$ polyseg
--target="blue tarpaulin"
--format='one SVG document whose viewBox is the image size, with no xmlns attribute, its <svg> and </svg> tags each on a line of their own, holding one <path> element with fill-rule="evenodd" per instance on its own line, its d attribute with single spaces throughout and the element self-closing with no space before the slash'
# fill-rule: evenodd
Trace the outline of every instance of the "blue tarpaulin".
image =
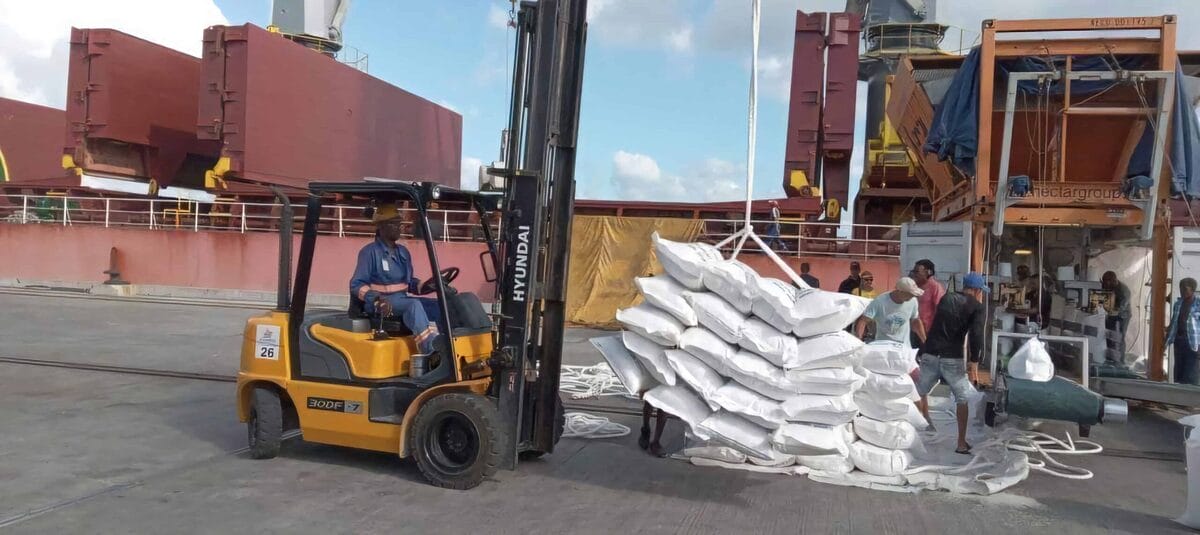
<svg viewBox="0 0 1200 535">
<path fill-rule="evenodd" d="M 966 58 L 955 75 L 940 105 L 936 107 L 924 148 L 925 152 L 937 154 L 940 161 L 949 161 L 965 173 L 974 176 L 978 146 L 980 51 L 977 46 Z M 1174 193 L 1186 192 L 1190 196 L 1200 196 L 1200 123 L 1191 107 L 1192 97 L 1186 87 L 1181 67 L 1177 63 L 1175 85 L 1175 105 L 1171 115 L 1172 135 L 1166 165 L 1172 172 Z M 1006 87 L 1007 74 L 1011 72 L 1037 72 L 1063 69 L 1062 58 L 1025 57 L 999 64 L 998 73 L 999 87 Z M 1119 69 L 1144 69 L 1143 61 L 1137 58 L 1124 60 L 1117 65 L 1109 58 L 1099 56 L 1077 57 L 1072 60 L 1072 71 L 1105 71 Z M 1153 129 L 1148 127 L 1130 160 L 1127 176 L 1149 175 L 1151 166 Z M 1112 83 L 1107 81 L 1074 81 L 1071 85 L 1071 94 L 1086 94 L 1101 90 Z M 1038 93 L 1037 81 L 1020 83 L 1019 90 L 1028 93 Z M 1046 89 L 1052 94 L 1062 94 L 1065 84 L 1054 82 Z"/>
</svg>

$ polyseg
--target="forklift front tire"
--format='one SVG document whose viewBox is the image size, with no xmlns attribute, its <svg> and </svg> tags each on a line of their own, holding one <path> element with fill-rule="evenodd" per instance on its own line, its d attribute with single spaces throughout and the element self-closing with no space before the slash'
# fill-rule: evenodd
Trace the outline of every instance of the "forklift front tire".
<svg viewBox="0 0 1200 535">
<path fill-rule="evenodd" d="M 485 478 L 493 476 L 497 471 L 502 459 L 501 449 L 507 440 L 498 409 L 487 397 L 469 393 L 447 393 L 433 397 L 418 410 L 409 437 L 409 447 L 421 472 L 429 482 L 438 487 L 461 490 L 477 487 Z"/>
<path fill-rule="evenodd" d="M 257 459 L 268 459 L 276 457 L 281 447 L 283 421 L 281 401 L 278 392 L 262 388 L 256 388 L 252 394 L 250 413 L 247 425 L 249 450 L 252 458 Z"/>
</svg>

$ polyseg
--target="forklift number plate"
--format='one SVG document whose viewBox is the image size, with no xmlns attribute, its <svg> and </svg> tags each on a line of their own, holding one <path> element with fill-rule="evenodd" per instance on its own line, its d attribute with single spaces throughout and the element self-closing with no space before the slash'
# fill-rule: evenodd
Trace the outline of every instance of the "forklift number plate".
<svg viewBox="0 0 1200 535">
<path fill-rule="evenodd" d="M 279 360 L 279 349 L 281 333 L 281 326 L 273 325 L 256 325 L 255 344 L 254 358 L 273 360 Z"/>
</svg>

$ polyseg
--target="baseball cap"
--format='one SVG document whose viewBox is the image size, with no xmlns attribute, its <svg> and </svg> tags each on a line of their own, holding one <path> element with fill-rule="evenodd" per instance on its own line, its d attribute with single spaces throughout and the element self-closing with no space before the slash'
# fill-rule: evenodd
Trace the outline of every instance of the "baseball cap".
<svg viewBox="0 0 1200 535">
<path fill-rule="evenodd" d="M 925 292 L 916 283 L 911 277 L 903 277 L 896 281 L 896 290 L 912 294 L 914 296 L 922 296 Z"/>
<path fill-rule="evenodd" d="M 983 276 L 975 272 L 970 272 L 963 276 L 963 287 L 966 289 L 980 289 L 985 293 L 989 293 L 990 289 L 987 285 Z"/>
</svg>

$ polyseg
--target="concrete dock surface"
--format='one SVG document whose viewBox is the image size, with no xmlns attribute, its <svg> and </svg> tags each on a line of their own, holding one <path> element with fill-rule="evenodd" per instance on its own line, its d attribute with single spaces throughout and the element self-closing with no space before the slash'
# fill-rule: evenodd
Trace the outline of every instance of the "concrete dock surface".
<svg viewBox="0 0 1200 535">
<path fill-rule="evenodd" d="M 605 440 L 564 439 L 555 453 L 462 493 L 426 485 L 413 463 L 389 455 L 288 440 L 277 459 L 255 462 L 245 453 L 246 431 L 234 413 L 234 386 L 230 383 L 0 363 L 0 533 L 365 533 L 564 532 L 587 533 L 1027 533 L 1049 529 L 1056 533 L 1163 533 L 1191 531 L 1173 522 L 1187 503 L 1182 428 L 1174 421 L 1181 413 L 1133 405 L 1128 425 L 1093 428 L 1092 438 L 1109 449 L 1105 454 L 1060 459 L 1096 472 L 1092 480 L 1074 481 L 1034 473 L 1014 489 L 988 498 L 937 493 L 903 494 L 821 484 L 805 478 L 696 467 L 680 461 L 654 458 L 637 448 L 635 435 Z M 254 310 L 0 293 L 0 356 L 219 374 L 236 374 L 243 323 Z M 593 364 L 601 358 L 587 341 L 597 331 L 570 329 L 564 357 L 568 364 Z M 639 419 L 622 414 L 604 414 L 636 430 Z M 678 443 L 683 428 L 673 421 L 667 432 Z"/>
</svg>

